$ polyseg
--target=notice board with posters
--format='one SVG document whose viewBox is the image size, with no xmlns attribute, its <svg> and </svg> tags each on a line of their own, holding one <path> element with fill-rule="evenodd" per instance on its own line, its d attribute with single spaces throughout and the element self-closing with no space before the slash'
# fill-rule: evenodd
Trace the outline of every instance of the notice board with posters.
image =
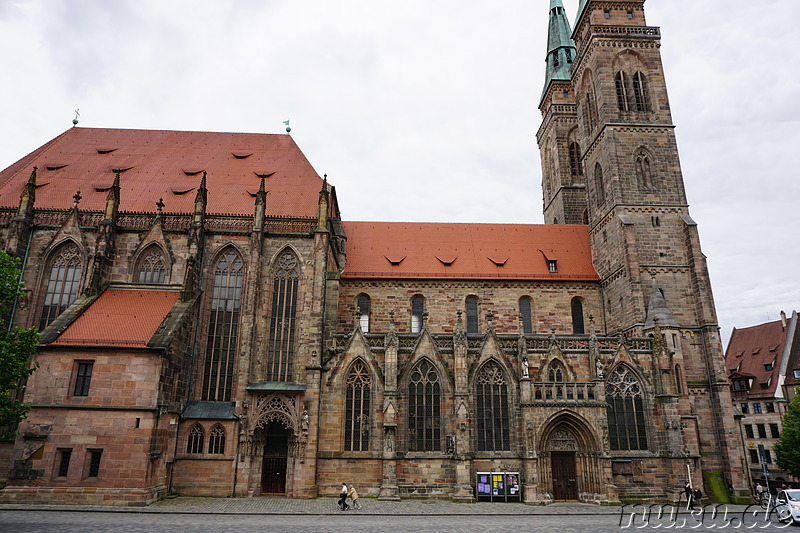
<svg viewBox="0 0 800 533">
<path fill-rule="evenodd" d="M 476 497 L 477 501 L 503 502 L 516 501 L 521 501 L 521 489 L 519 472 L 476 472 Z"/>
</svg>

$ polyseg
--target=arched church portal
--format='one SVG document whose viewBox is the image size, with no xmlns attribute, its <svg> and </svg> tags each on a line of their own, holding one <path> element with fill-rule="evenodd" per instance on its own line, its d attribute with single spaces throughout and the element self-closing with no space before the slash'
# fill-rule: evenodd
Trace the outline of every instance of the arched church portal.
<svg viewBox="0 0 800 533">
<path fill-rule="evenodd" d="M 571 415 L 561 415 L 549 423 L 542 435 L 544 461 L 540 463 L 541 477 L 554 500 L 583 500 L 604 492 L 601 485 L 602 469 L 600 458 L 601 452 L 598 441 L 589 427 L 580 419 Z"/>
<path fill-rule="evenodd" d="M 286 494 L 286 479 L 288 464 L 290 430 L 282 423 L 278 421 L 273 421 L 264 428 L 259 428 L 256 432 L 263 432 L 263 439 L 264 443 L 262 461 L 261 484 L 261 494 Z"/>
</svg>

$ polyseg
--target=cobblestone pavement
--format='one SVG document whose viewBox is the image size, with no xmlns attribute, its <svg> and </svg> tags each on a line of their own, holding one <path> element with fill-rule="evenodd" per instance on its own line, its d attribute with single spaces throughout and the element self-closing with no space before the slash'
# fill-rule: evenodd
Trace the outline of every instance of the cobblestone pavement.
<svg viewBox="0 0 800 533">
<path fill-rule="evenodd" d="M 132 512 L 97 512 L 74 509 L 70 512 L 61 510 L 42 511 L 33 509 L 27 511 L 0 509 L 0 531 L 19 533 L 82 533 L 87 532 L 122 533 L 167 531 L 177 533 L 201 531 L 208 533 L 236 531 L 243 532 L 260 531 L 338 533 L 350 531 L 367 531 L 400 533 L 408 531 L 420 533 L 436 532 L 513 531 L 539 533 L 550 532 L 583 532 L 602 533 L 669 528 L 678 530 L 749 529 L 760 531 L 779 531 L 784 525 L 754 519 L 743 523 L 706 519 L 701 521 L 690 515 L 679 515 L 672 520 L 632 521 L 620 521 L 619 515 L 607 514 L 611 509 L 605 509 L 605 514 L 571 514 L 572 506 L 550 508 L 550 514 L 526 514 L 506 515 L 474 513 L 455 515 L 397 515 L 393 516 L 338 512 L 327 514 L 302 513 L 298 514 L 266 514 L 227 512 L 219 514 L 206 514 L 202 511 L 190 512 L 160 511 Z"/>
</svg>

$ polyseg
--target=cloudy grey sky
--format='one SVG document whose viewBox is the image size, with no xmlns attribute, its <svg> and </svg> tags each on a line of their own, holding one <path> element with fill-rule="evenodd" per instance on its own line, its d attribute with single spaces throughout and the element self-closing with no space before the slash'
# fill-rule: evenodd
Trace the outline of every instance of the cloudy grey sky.
<svg viewBox="0 0 800 533">
<path fill-rule="evenodd" d="M 185 0 L 0 0 L 0 103 L 0 169 L 7 166 L 71 126 L 74 108 L 80 108 L 79 126 L 282 133 L 284 120 L 291 119 L 292 135 L 315 168 L 336 186 L 344 219 L 361 220 L 542 223 L 541 172 L 535 134 L 541 121 L 537 106 L 543 83 L 549 0 L 363 0 Z M 648 24 L 662 27 L 662 52 L 688 196 L 708 261 L 725 343 L 732 329 L 777 319 L 780 311 L 800 308 L 800 285 L 794 277 L 800 258 L 795 219 L 800 193 L 797 166 L 791 164 L 797 150 L 800 113 L 798 62 L 800 3 L 795 0 L 649 0 L 645 6 Z M 573 20 L 579 0 L 563 0 Z"/>
</svg>

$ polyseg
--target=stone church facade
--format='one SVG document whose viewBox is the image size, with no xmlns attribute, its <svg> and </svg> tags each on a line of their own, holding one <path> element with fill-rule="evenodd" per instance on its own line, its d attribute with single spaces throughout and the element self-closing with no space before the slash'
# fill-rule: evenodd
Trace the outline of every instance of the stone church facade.
<svg viewBox="0 0 800 533">
<path fill-rule="evenodd" d="M 602 503 L 673 498 L 691 470 L 694 482 L 717 496 L 748 494 L 707 269 L 685 195 L 659 51 L 659 28 L 646 25 L 643 0 L 581 1 L 573 32 L 560 0 L 550 0 L 546 85 L 539 104 L 544 118 L 537 137 L 541 149 L 545 225 L 342 222 L 334 188 L 318 176 L 289 135 L 273 135 L 72 128 L 0 173 L 0 224 L 3 249 L 20 259 L 29 296 L 12 309 L 15 324 L 41 328 L 42 341 L 24 399 L 33 406 L 15 441 L 0 444 L 0 466 L 9 473 L 0 500 L 143 505 L 171 491 L 188 495 L 237 496 L 280 494 L 300 498 L 336 494 L 343 480 L 379 498 L 438 497 L 474 502 L 477 472 L 519 472 L 523 502 L 573 500 Z"/>
</svg>

